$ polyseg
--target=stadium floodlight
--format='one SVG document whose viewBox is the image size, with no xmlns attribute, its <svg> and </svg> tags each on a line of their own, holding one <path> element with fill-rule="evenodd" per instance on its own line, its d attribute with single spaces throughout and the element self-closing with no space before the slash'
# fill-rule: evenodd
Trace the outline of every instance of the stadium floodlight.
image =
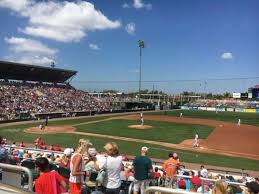
<svg viewBox="0 0 259 194">
<path fill-rule="evenodd" d="M 141 68 L 142 64 L 142 59 L 141 61 L 142 53 L 142 49 L 145 47 L 144 40 L 139 40 L 138 42 L 140 50 L 140 59 L 139 74 L 139 98 L 140 100 L 141 86 L 141 80 L 142 66 Z"/>
<path fill-rule="evenodd" d="M 51 63 L 51 67 L 54 68 L 55 68 L 55 62 L 53 60 Z"/>
</svg>

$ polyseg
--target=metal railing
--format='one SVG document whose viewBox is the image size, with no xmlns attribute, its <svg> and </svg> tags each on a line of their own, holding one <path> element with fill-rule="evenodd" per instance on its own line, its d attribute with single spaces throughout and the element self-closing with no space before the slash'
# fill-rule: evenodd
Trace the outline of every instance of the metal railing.
<svg viewBox="0 0 259 194">
<path fill-rule="evenodd" d="M 168 187 L 160 186 L 164 184 L 158 184 L 158 186 L 154 186 L 148 187 L 145 189 L 145 194 L 147 193 L 154 192 L 168 193 L 183 194 L 189 194 L 194 193 L 196 192 L 192 192 L 185 190 L 177 189 L 173 189 L 173 184 L 172 187 Z M 215 183 L 220 180 L 204 178 L 200 178 L 201 180 L 201 193 L 204 193 L 205 190 L 204 189 L 205 181 L 209 181 Z M 226 181 L 229 185 L 233 185 L 246 186 L 244 183 L 234 182 Z M 175 175 L 175 177 L 180 178 L 190 179 L 193 177 L 191 176 L 179 175 Z M 132 182 L 129 188 L 129 193 L 132 193 L 133 191 L 134 186 L 134 182 Z"/>
<path fill-rule="evenodd" d="M 167 188 L 163 187 L 151 186 L 152 187 L 148 187 L 146 190 L 145 188 L 144 194 L 148 194 L 152 192 L 152 193 L 155 192 L 159 192 L 165 194 L 163 193 L 173 194 L 171 193 L 176 194 L 198 194 L 195 192 L 188 191 L 176 189 Z"/>
<path fill-rule="evenodd" d="M 20 166 L 12 165 L 8 164 L 0 163 L 0 167 L 2 170 L 2 182 L 6 184 L 8 184 L 14 186 L 18 188 L 21 188 L 21 185 L 13 184 L 12 185 L 12 181 L 14 181 L 11 176 L 13 175 L 11 174 L 16 174 L 19 179 L 16 181 L 21 182 L 21 172 L 25 172 L 28 176 L 28 190 L 31 192 L 33 192 L 33 178 L 32 173 L 28 168 Z M 7 174 L 7 176 L 5 178 L 5 174 Z M 7 178 L 8 176 L 8 180 L 5 179 Z M 9 178 L 8 175 L 10 176 Z"/>
</svg>

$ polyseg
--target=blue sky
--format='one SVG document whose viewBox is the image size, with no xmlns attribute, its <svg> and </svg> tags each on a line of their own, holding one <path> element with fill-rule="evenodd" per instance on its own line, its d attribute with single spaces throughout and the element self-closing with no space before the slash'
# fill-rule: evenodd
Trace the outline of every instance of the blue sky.
<svg viewBox="0 0 259 194">
<path fill-rule="evenodd" d="M 233 91 L 243 92 L 248 87 L 259 83 L 259 79 L 226 81 L 206 80 L 206 87 L 203 80 L 211 78 L 259 77 L 259 0 L 163 0 L 159 1 L 127 0 L 113 0 L 105 1 L 101 0 L 83 1 L 62 1 L 0 0 L 0 22 L 1 26 L 0 37 L 0 59 L 5 60 L 10 60 L 41 65 L 48 65 L 54 60 L 58 67 L 78 70 L 78 75 L 72 82 L 78 87 L 86 89 L 108 89 L 131 90 L 138 89 L 138 83 L 89 83 L 84 81 L 94 80 L 98 81 L 117 80 L 138 80 L 139 57 L 138 39 L 144 39 L 146 46 L 143 52 L 143 80 L 155 80 L 153 82 L 143 83 L 143 88 L 151 89 L 154 83 L 155 88 L 175 93 L 185 90 L 214 92 Z M 156 80 L 202 80 L 190 82 L 155 82 Z"/>
</svg>

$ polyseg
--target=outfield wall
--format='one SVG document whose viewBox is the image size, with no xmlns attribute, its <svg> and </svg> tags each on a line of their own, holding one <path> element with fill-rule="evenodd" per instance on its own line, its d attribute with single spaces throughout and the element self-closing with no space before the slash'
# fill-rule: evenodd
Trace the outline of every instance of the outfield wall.
<svg viewBox="0 0 259 194">
<path fill-rule="evenodd" d="M 249 108 L 251 109 L 243 108 L 233 108 L 217 107 L 198 107 L 194 106 L 196 107 L 185 106 L 181 106 L 180 109 L 185 110 L 200 110 L 207 111 L 228 112 L 242 112 L 251 113 L 255 113 L 259 114 L 259 109 L 255 109 Z"/>
</svg>

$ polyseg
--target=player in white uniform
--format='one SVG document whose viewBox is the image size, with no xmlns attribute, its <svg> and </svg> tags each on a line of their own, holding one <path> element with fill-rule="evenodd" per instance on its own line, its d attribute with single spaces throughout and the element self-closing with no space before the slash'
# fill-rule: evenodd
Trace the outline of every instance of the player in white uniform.
<svg viewBox="0 0 259 194">
<path fill-rule="evenodd" d="M 181 117 L 183 117 L 183 113 L 181 111 L 180 116 Z"/>
<path fill-rule="evenodd" d="M 196 147 L 199 147 L 199 136 L 197 132 L 196 132 L 194 141 L 194 145 L 192 146 Z"/>
<path fill-rule="evenodd" d="M 141 111 L 140 115 L 141 125 L 143 126 L 144 125 L 144 121 L 143 114 Z"/>
<path fill-rule="evenodd" d="M 241 119 L 238 119 L 238 121 L 237 125 L 240 126 L 241 124 Z"/>
</svg>

